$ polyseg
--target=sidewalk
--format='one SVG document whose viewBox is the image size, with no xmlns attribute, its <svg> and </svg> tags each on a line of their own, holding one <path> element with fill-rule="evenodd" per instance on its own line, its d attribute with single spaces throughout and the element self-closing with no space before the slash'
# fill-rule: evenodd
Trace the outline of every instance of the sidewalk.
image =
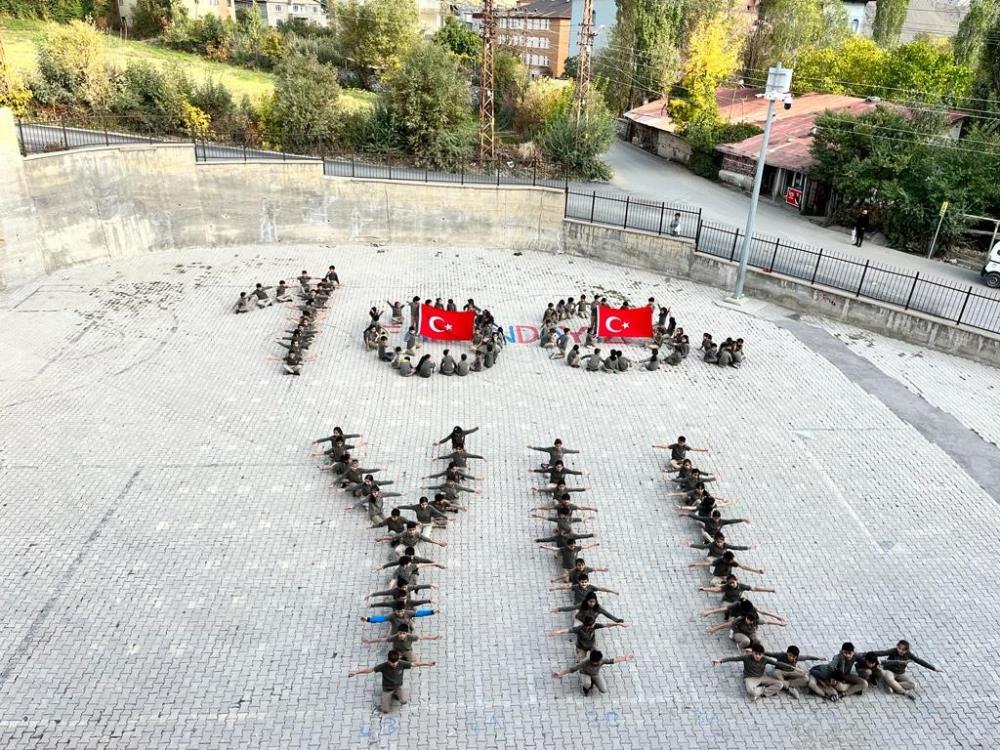
<svg viewBox="0 0 1000 750">
<path fill-rule="evenodd" d="M 605 155 L 614 172 L 614 177 L 607 186 L 580 182 L 581 189 L 603 192 L 620 191 L 653 200 L 689 204 L 695 209 L 701 208 L 705 220 L 744 228 L 749 206 L 749 196 L 731 188 L 695 175 L 679 164 L 665 160 L 617 139 Z M 917 272 L 955 284 L 985 289 L 977 272 L 958 266 L 898 251 L 867 240 L 862 248 L 855 248 L 850 240 L 850 232 L 842 227 L 825 228 L 812 223 L 792 210 L 762 199 L 758 208 L 755 233 L 769 235 L 831 251 L 844 257 L 855 257 L 910 274 Z"/>
</svg>

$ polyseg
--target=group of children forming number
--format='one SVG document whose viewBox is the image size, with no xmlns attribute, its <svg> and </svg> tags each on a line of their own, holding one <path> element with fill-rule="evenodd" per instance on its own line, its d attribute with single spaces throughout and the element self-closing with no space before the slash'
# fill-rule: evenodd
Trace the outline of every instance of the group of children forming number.
<svg viewBox="0 0 1000 750">
<path fill-rule="evenodd" d="M 752 550 L 753 546 L 740 546 L 729 543 L 723 530 L 728 526 L 750 523 L 748 518 L 724 518 L 721 509 L 732 506 L 734 501 L 715 496 L 705 488 L 718 478 L 694 466 L 686 454 L 706 449 L 690 447 L 682 435 L 673 444 L 652 446 L 671 451 L 667 471 L 676 490 L 668 495 L 681 498 L 676 510 L 697 524 L 700 539 L 684 545 L 705 551 L 706 558 L 688 567 L 708 569 L 711 579 L 698 590 L 719 596 L 718 605 L 702 612 L 703 617 L 722 615 L 722 622 L 707 629 L 708 634 L 727 630 L 730 639 L 740 651 L 738 655 L 712 660 L 713 665 L 741 662 L 746 693 L 750 701 L 785 693 L 798 700 L 801 688 L 829 701 L 837 701 L 843 697 L 864 694 L 870 686 L 880 686 L 887 692 L 916 700 L 915 685 L 907 667 L 912 663 L 933 671 L 942 671 L 915 655 L 906 640 L 899 640 L 894 647 L 865 651 L 857 650 L 851 642 L 843 643 L 839 652 L 831 659 L 803 654 L 795 644 L 781 650 L 767 650 L 760 639 L 759 628 L 765 625 L 784 626 L 788 623 L 784 617 L 754 605 L 747 594 L 759 592 L 773 593 L 775 589 L 743 583 L 737 576 L 737 571 L 763 576 L 764 571 L 736 561 L 735 552 Z M 824 662 L 807 668 L 801 665 L 806 662 Z"/>
<path fill-rule="evenodd" d="M 273 298 L 269 293 L 272 287 L 257 283 L 251 293 L 241 292 L 233 310 L 239 314 L 270 306 L 276 303 L 288 304 L 299 311 L 299 315 L 289 319 L 297 321 L 294 328 L 282 331 L 283 335 L 276 342 L 287 351 L 282 357 L 270 357 L 275 361 L 282 361 L 284 373 L 299 376 L 304 363 L 313 359 L 305 354 L 318 332 L 317 324 L 322 319 L 328 302 L 334 290 L 341 285 L 335 266 L 331 265 L 325 275 L 314 279 L 304 269 L 297 279 L 299 287 L 295 295 L 282 279 L 274 289 Z M 298 296 L 298 303 L 293 297 Z"/>
<path fill-rule="evenodd" d="M 632 661 L 632 654 L 608 658 L 597 647 L 597 631 L 605 628 L 628 627 L 628 623 L 605 610 L 598 601 L 597 593 L 619 594 L 615 590 L 595 585 L 590 578 L 590 574 L 608 572 L 607 568 L 589 568 L 579 553 L 588 548 L 598 546 L 593 542 L 581 542 L 595 537 L 594 533 L 586 533 L 574 526 L 593 520 L 586 512 L 596 513 L 596 507 L 578 504 L 573 501 L 571 494 L 589 490 L 586 486 L 570 487 L 566 485 L 567 477 L 585 472 L 565 467 L 565 455 L 580 452 L 565 447 L 558 437 L 551 446 L 527 446 L 532 450 L 546 453 L 549 459 L 529 472 L 544 475 L 546 480 L 542 487 L 532 488 L 550 500 L 531 510 L 532 517 L 554 525 L 552 534 L 534 540 L 542 549 L 553 552 L 563 572 L 551 581 L 556 586 L 550 591 L 567 591 L 571 599 L 570 604 L 552 609 L 552 613 L 571 612 L 569 626 L 550 631 L 549 636 L 569 636 L 575 643 L 575 659 L 573 665 L 551 673 L 555 679 L 574 673 L 579 674 L 582 693 L 588 695 L 595 690 L 604 694 L 609 690 L 601 671 L 604 666 Z M 599 614 L 609 619 L 610 623 L 597 623 Z"/>
<path fill-rule="evenodd" d="M 360 468 L 357 459 L 351 457 L 350 450 L 361 444 L 349 445 L 346 441 L 361 435 L 345 435 L 338 427 L 330 437 L 320 439 L 317 443 L 331 442 L 331 447 L 321 453 L 331 460 L 329 467 L 338 480 L 333 484 L 351 494 L 356 500 L 347 509 L 364 508 L 373 529 L 385 529 L 386 533 L 375 538 L 375 543 L 387 545 L 388 561 L 374 567 L 375 572 L 388 573 L 387 588 L 368 594 L 365 599 L 369 606 L 385 613 L 361 617 L 362 622 L 388 624 L 388 632 L 361 640 L 367 644 L 378 644 L 388 649 L 384 660 L 374 666 L 352 670 L 347 677 L 376 673 L 382 677 L 378 706 L 383 713 L 389 713 L 396 703 L 407 704 L 410 695 L 404 685 L 404 673 L 411 668 L 435 666 L 435 661 L 418 660 L 415 655 L 415 642 L 440 640 L 442 636 L 417 632 L 416 621 L 437 614 L 435 597 L 422 598 L 421 592 L 438 589 L 437 583 L 421 583 L 421 571 L 430 568 L 446 569 L 445 565 L 434 561 L 421 549 L 425 544 L 445 548 L 448 543 L 432 537 L 448 527 L 451 514 L 467 511 L 467 507 L 457 502 L 462 493 L 480 494 L 479 490 L 465 484 L 480 479 L 468 473 L 468 459 L 483 459 L 465 450 L 465 438 L 479 429 L 456 427 L 434 446 L 450 442 L 451 452 L 436 459 L 448 461 L 446 469 L 422 478 L 439 480 L 438 484 L 421 487 L 435 492 L 433 501 L 422 495 L 416 503 L 396 506 L 386 513 L 384 503 L 385 497 L 402 497 L 402 493 L 385 491 L 380 488 L 393 482 L 373 479 L 383 468 Z"/>
<path fill-rule="evenodd" d="M 633 363 L 623 350 L 609 349 L 606 357 L 599 346 L 601 339 L 598 335 L 598 307 L 609 306 L 607 298 L 595 295 L 589 302 L 585 293 L 578 298 L 569 297 L 547 305 L 543 313 L 539 341 L 540 347 L 551 351 L 550 359 L 565 359 L 568 366 L 594 372 L 620 373 L 630 370 L 634 364 L 648 371 L 659 371 L 661 364 L 676 366 L 688 358 L 691 348 L 689 337 L 673 316 L 670 308 L 658 304 L 652 296 L 646 301 L 651 315 L 657 315 L 652 338 L 646 341 L 634 340 L 651 351 Z M 743 338 L 727 338 L 718 344 L 711 334 L 706 332 L 698 349 L 706 363 L 729 367 L 740 367 L 745 357 Z M 590 319 L 581 345 L 577 333 L 564 323 L 574 318 Z M 625 300 L 618 309 L 631 309 L 630 304 Z"/>
<path fill-rule="evenodd" d="M 454 356 L 449 349 L 443 350 L 440 362 L 435 362 L 431 354 L 424 354 L 415 365 L 413 361 L 422 345 L 418 322 L 422 303 L 420 297 L 416 295 L 409 304 L 410 323 L 402 345 L 390 349 L 389 339 L 390 331 L 402 331 L 404 305 L 399 301 L 387 302 L 391 310 L 391 321 L 385 326 L 380 325 L 383 310 L 376 306 L 369 309 L 370 322 L 363 332 L 363 340 L 367 349 L 376 351 L 379 361 L 387 363 L 405 377 L 417 375 L 429 379 L 435 372 L 448 376 L 465 376 L 472 372 L 480 372 L 495 365 L 506 342 L 502 330 L 489 310 L 479 308 L 473 299 L 469 299 L 461 310 L 475 312 L 474 332 L 472 342 L 472 358 L 465 352 Z M 441 297 L 432 302 L 429 298 L 423 304 L 427 306 L 452 312 L 459 311 L 456 304 L 451 298 L 444 302 Z"/>
</svg>

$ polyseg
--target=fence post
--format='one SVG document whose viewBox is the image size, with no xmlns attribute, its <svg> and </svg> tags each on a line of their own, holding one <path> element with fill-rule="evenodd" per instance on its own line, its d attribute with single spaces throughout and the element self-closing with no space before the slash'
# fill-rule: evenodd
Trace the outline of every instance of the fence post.
<svg viewBox="0 0 1000 750">
<path fill-rule="evenodd" d="M 916 286 L 918 282 L 919 276 L 919 272 L 917 272 L 914 277 L 913 283 L 906 302 L 904 306 L 904 310 L 908 310 L 914 294 Z"/>
<path fill-rule="evenodd" d="M 392 165 L 391 156 L 387 159 L 388 167 L 388 179 L 392 181 Z"/>
<path fill-rule="evenodd" d="M 355 156 L 352 152 L 351 157 L 351 178 L 355 178 L 356 174 L 355 161 Z"/>
<path fill-rule="evenodd" d="M 65 121 L 66 120 L 62 119 L 60 120 L 64 146 L 64 151 L 69 149 L 67 132 L 66 128 Z"/>
<path fill-rule="evenodd" d="M 859 297 L 861 292 L 866 275 L 869 267 L 870 261 L 866 259 L 865 265 L 858 288 L 856 293 L 856 297 Z"/>
<path fill-rule="evenodd" d="M 569 193 L 568 188 L 564 192 L 564 217 L 569 218 L 568 207 L 568 201 Z"/>
<path fill-rule="evenodd" d="M 460 184 L 464 186 L 464 162 L 463 162 L 460 169 Z"/>
<path fill-rule="evenodd" d="M 594 222 L 595 209 L 596 199 L 596 191 L 592 191 L 592 203 L 590 215 L 590 223 Z"/>
<path fill-rule="evenodd" d="M 777 253 L 780 247 L 780 239 L 775 239 L 775 247 L 772 256 L 771 262 L 769 266 L 769 270 L 773 272 L 776 259 Z"/>
<path fill-rule="evenodd" d="M 630 196 L 626 195 L 626 203 L 624 215 L 623 225 L 623 229 L 627 229 L 627 222 L 630 204 Z"/>
<path fill-rule="evenodd" d="M 817 277 L 818 271 L 822 258 L 823 252 L 822 247 L 819 252 L 812 277 L 810 281 L 810 285 L 814 285 Z"/>
<path fill-rule="evenodd" d="M 703 209 L 699 208 L 698 215 L 698 220 L 695 239 L 695 246 L 696 250 L 700 247 L 700 237 L 702 230 L 702 210 Z"/>
<path fill-rule="evenodd" d="M 973 291 L 973 286 L 970 286 L 969 288 L 958 317 L 956 321 L 957 324 L 961 324 L 964 313 L 968 304 L 970 298 Z"/>
<path fill-rule="evenodd" d="M 17 122 L 18 135 L 20 151 L 22 156 L 27 156 L 27 146 L 24 139 L 22 120 L 18 117 Z"/>
<path fill-rule="evenodd" d="M 500 184 L 501 171 L 499 166 L 497 166 L 496 171 L 496 184 L 499 188 Z"/>
<path fill-rule="evenodd" d="M 107 125 L 107 120 L 104 120 L 104 129 L 103 127 L 105 138 L 106 146 L 110 147 L 110 142 L 108 130 Z"/>
<path fill-rule="evenodd" d="M 242 143 L 243 160 L 245 164 L 247 161 L 247 148 L 246 143 Z"/>
<path fill-rule="evenodd" d="M 537 186 L 537 162 L 533 162 L 533 169 L 532 186 L 535 187 Z"/>
<path fill-rule="evenodd" d="M 730 263 L 734 260 L 736 250 L 739 239 L 739 229 L 737 228 L 734 235 L 733 243 L 730 256 Z"/>
<path fill-rule="evenodd" d="M 665 203 L 661 201 L 661 211 L 659 219 L 658 230 L 657 234 L 662 236 L 662 227 L 665 210 Z"/>
</svg>

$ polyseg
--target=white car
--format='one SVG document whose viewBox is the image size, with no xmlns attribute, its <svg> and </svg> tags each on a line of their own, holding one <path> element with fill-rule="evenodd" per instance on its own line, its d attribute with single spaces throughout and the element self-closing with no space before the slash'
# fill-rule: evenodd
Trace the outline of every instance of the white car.
<svg viewBox="0 0 1000 750">
<path fill-rule="evenodd" d="M 988 287 L 993 288 L 1000 288 L 1000 243 L 997 243 L 991 250 L 986 264 L 981 271 L 981 276 Z"/>
</svg>

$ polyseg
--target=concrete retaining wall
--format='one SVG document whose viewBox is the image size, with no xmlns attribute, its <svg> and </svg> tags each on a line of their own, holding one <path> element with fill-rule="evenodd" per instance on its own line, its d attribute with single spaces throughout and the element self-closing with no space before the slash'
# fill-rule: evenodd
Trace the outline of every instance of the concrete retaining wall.
<svg viewBox="0 0 1000 750">
<path fill-rule="evenodd" d="M 798 312 L 830 318 L 884 335 L 1000 367 L 1000 337 L 939 321 L 924 315 L 885 304 L 852 297 L 839 291 L 813 287 L 795 279 L 749 268 L 744 290 L 746 294 Z M 687 240 L 566 220 L 563 234 L 566 253 L 639 267 L 729 290 L 735 286 L 737 270 L 736 264 L 694 252 L 694 242 Z"/>
<path fill-rule="evenodd" d="M 554 252 L 560 249 L 565 197 L 562 191 L 515 186 L 466 186 L 325 178 L 320 161 L 196 164 L 192 147 L 185 144 L 99 147 L 20 158 L 11 120 L 0 110 L 0 289 L 16 285 L 45 273 L 77 264 L 185 247 L 245 243 L 375 241 L 424 245 L 497 247 Z"/>
</svg>

